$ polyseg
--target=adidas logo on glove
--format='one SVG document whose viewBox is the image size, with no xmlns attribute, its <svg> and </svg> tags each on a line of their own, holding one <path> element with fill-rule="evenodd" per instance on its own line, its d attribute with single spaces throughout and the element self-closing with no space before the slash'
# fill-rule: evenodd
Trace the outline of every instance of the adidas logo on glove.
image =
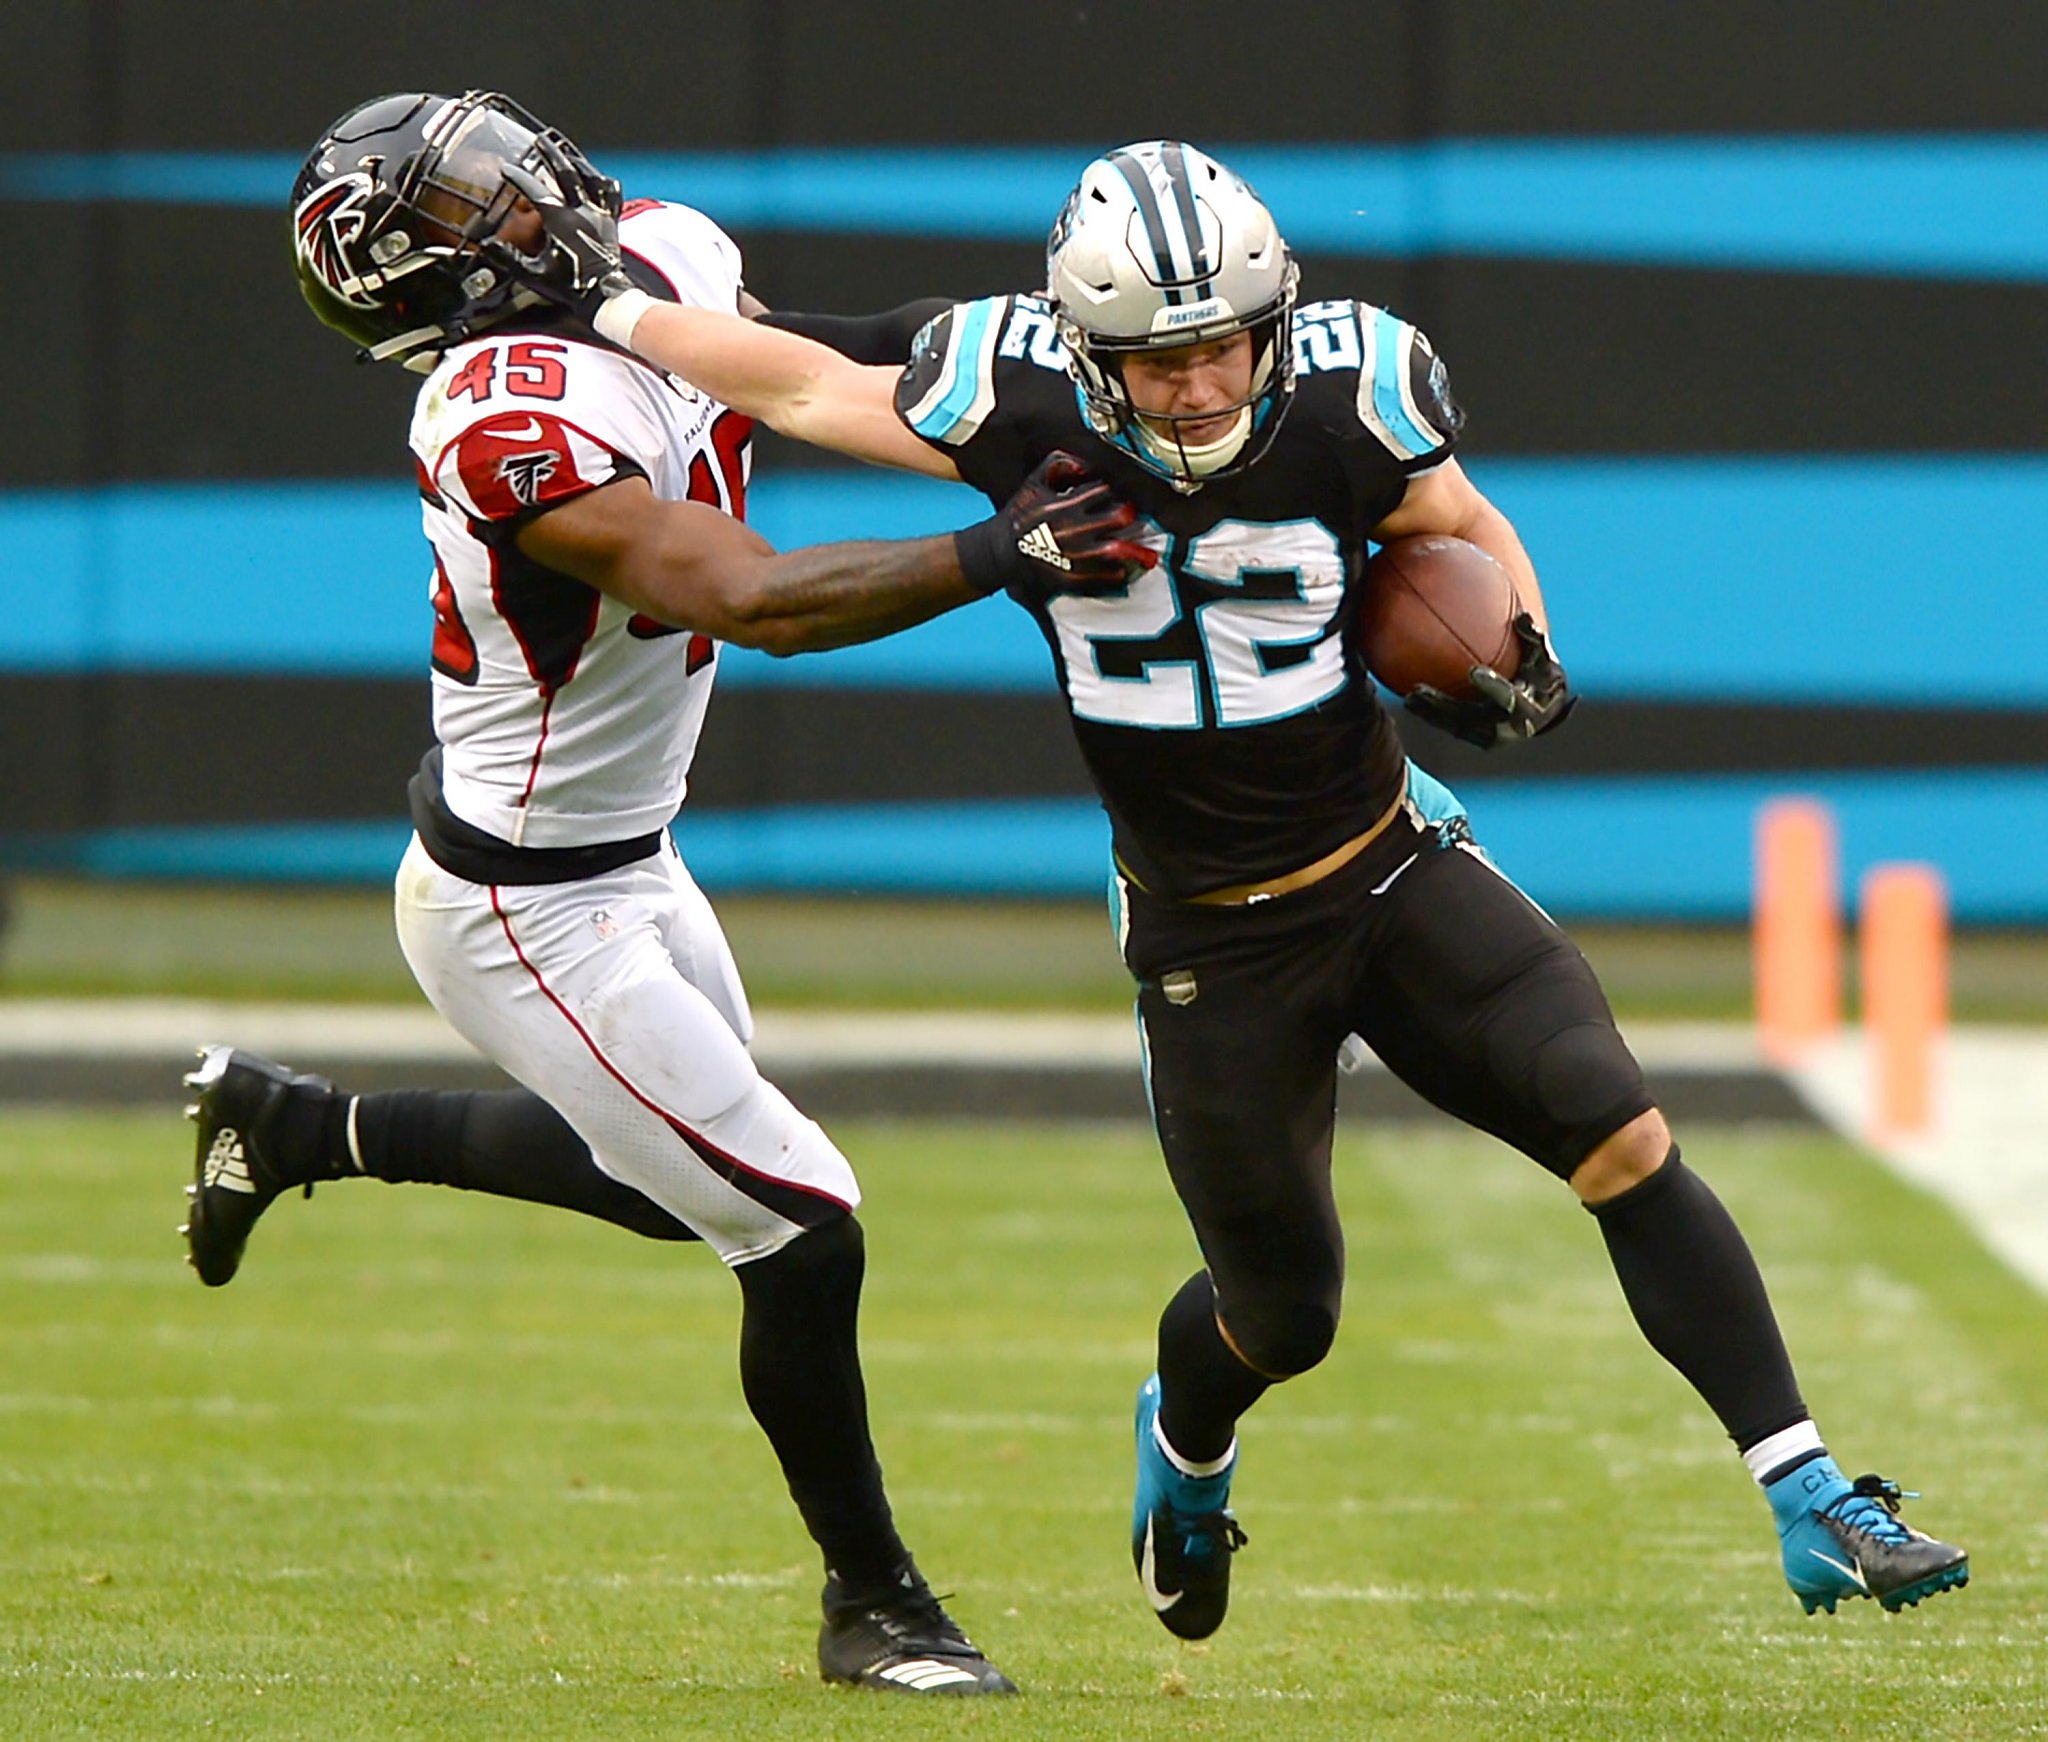
<svg viewBox="0 0 2048 1742">
<path fill-rule="evenodd" d="M 1056 537 L 1045 524 L 1034 525 L 1018 542 L 1017 547 L 1024 556 L 1066 572 L 1071 572 L 1072 563 L 1061 549 Z"/>
</svg>

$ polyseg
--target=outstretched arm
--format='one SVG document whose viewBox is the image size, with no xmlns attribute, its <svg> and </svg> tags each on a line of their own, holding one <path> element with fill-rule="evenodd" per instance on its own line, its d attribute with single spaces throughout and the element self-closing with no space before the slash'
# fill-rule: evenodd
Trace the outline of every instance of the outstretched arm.
<svg viewBox="0 0 2048 1742">
<path fill-rule="evenodd" d="M 643 479 L 627 479 L 584 495 L 526 524 L 516 536 L 520 551 L 549 568 L 571 576 L 660 622 L 780 656 L 849 645 L 905 629 L 982 596 L 963 574 L 952 535 L 901 541 L 847 541 L 778 554 L 756 531 L 711 506 L 658 499 Z"/>
<path fill-rule="evenodd" d="M 893 406 L 896 367 L 858 365 L 823 345 L 730 312 L 660 302 L 633 286 L 621 266 L 615 221 L 606 209 L 569 200 L 519 167 L 507 166 L 504 177 L 538 214 L 546 236 L 540 252 L 528 255 L 503 244 L 497 250 L 498 262 L 538 292 L 580 314 L 604 338 L 672 371 L 710 396 L 785 435 L 877 463 L 957 480 L 954 464 L 902 426 Z"/>
<path fill-rule="evenodd" d="M 777 554 L 752 528 L 705 504 L 659 500 L 643 477 L 629 477 L 575 496 L 521 525 L 515 535 L 521 553 L 663 623 L 780 655 L 851 645 L 894 633 L 998 590 L 1084 591 L 1125 586 L 1134 567 L 1151 566 L 1155 553 L 1127 537 L 1137 512 L 1065 454 L 1049 456 L 997 514 L 954 534 L 900 541 L 846 541 Z"/>
<path fill-rule="evenodd" d="M 951 460 L 910 432 L 897 415 L 893 399 L 898 367 L 857 364 L 821 343 L 733 314 L 663 302 L 631 289 L 605 302 L 593 321 L 601 335 L 676 373 L 715 399 L 770 426 L 778 433 L 875 463 L 957 481 L 959 474 Z"/>
</svg>

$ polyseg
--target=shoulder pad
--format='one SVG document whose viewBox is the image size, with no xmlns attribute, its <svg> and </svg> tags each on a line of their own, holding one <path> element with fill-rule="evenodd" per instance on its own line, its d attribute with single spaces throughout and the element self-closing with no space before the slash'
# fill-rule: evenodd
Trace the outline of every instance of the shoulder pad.
<svg viewBox="0 0 2048 1742">
<path fill-rule="evenodd" d="M 1359 303 L 1355 308 L 1360 339 L 1360 357 L 1356 405 L 1359 418 L 1407 471 L 1441 458 L 1455 442 L 1465 418 L 1449 391 L 1446 368 L 1421 330 L 1386 311 Z"/>
<path fill-rule="evenodd" d="M 911 430 L 927 441 L 953 448 L 971 441 L 995 406 L 994 371 L 999 346 L 1025 311 L 1011 307 L 1032 299 L 996 297 L 956 305 L 927 323 L 913 343 L 911 357 L 898 382 L 895 398 L 896 410 Z M 1050 317 L 1041 310 L 1038 316 L 1050 331 Z"/>
</svg>

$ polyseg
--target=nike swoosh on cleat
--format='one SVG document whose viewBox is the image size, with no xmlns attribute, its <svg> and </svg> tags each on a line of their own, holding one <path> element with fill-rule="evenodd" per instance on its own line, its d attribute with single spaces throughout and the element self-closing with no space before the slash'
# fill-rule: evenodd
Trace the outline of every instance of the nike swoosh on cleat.
<svg viewBox="0 0 2048 1742">
<path fill-rule="evenodd" d="M 1163 1614 L 1175 1606 L 1183 1596 L 1183 1592 L 1163 1593 L 1157 1588 L 1155 1575 L 1154 1535 L 1155 1521 L 1148 1518 L 1141 1558 L 1140 1571 L 1141 1583 L 1149 1600 L 1156 1612 Z"/>
<path fill-rule="evenodd" d="M 1814 1557 L 1835 1568 L 1851 1580 L 1856 1586 L 1867 1594 L 1869 1588 L 1859 1561 L 1853 1564 L 1846 1564 L 1818 1550 L 1808 1550 Z"/>
</svg>

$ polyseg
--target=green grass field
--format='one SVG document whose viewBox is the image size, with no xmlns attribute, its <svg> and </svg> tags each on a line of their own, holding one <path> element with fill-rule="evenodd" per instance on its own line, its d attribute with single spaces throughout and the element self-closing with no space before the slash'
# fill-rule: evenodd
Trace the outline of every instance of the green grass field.
<svg viewBox="0 0 2048 1742">
<path fill-rule="evenodd" d="M 1026 1700 L 967 1707 L 829 1690 L 814 1681 L 815 1565 L 736 1389 L 734 1288 L 711 1259 L 540 1210 L 418 1188 L 342 1185 L 277 1206 L 231 1289 L 204 1292 L 182 1267 L 175 1235 L 188 1131 L 171 1116 L 7 1113 L 0 1132 L 0 1735 L 10 1738 L 1105 1737 L 2006 1738 L 2048 1735 L 2048 1305 L 1996 1267 L 1947 1214 L 1821 1137 L 1694 1132 L 1688 1155 L 1721 1186 L 1760 1248 L 1817 1414 L 1851 1470 L 1875 1466 L 1927 1492 L 1909 1516 L 1973 1546 L 1976 1583 L 1895 1619 L 1870 1606 L 1806 1620 L 1780 1582 L 1765 1507 L 1707 1416 L 1637 1340 L 1588 1219 L 1538 1171 L 1485 1141 L 1353 1131 L 1338 1163 L 1353 1239 L 1347 1332 L 1327 1366 L 1270 1398 L 1249 1423 L 1238 1504 L 1250 1534 L 1229 1626 L 1204 1648 L 1171 1641 L 1139 1602 L 1126 1552 L 1128 1410 L 1159 1303 L 1190 1267 L 1191 1245 L 1143 1130 L 855 1126 L 840 1133 L 869 1189 L 868 1361 L 879 1437 L 904 1529 L 963 1622 L 1029 1692 Z"/>
</svg>

